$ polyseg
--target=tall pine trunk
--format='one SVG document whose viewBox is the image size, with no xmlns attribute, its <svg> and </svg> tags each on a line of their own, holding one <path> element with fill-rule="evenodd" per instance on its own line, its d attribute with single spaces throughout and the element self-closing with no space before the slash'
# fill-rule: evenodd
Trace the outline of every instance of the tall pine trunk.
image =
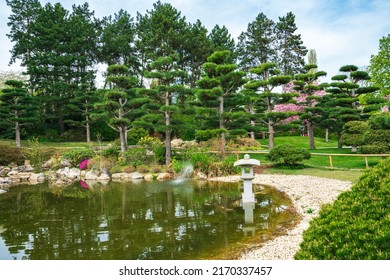
<svg viewBox="0 0 390 280">
<path fill-rule="evenodd" d="M 21 147 L 20 131 L 20 126 L 18 121 L 16 121 L 15 124 L 15 137 L 16 147 L 19 147 L 17 148 Z"/>
<path fill-rule="evenodd" d="M 167 167 L 170 164 L 171 160 L 171 136 L 172 130 L 170 126 L 171 124 L 171 116 L 169 110 L 165 111 L 165 123 L 166 127 L 165 144 L 166 149 L 165 156 L 165 163 Z M 170 105 L 170 96 L 168 92 L 166 92 L 165 95 L 165 105 L 168 106 Z"/>
<path fill-rule="evenodd" d="M 90 126 L 89 117 L 87 114 L 86 119 L 86 137 L 87 143 L 90 143 L 91 142 L 90 131 Z"/>
<path fill-rule="evenodd" d="M 314 128 L 313 124 L 309 122 L 308 125 L 309 142 L 310 149 L 316 149 L 315 145 L 314 134 Z"/>
<path fill-rule="evenodd" d="M 272 120 L 268 120 L 268 135 L 269 133 L 268 138 L 269 138 L 268 141 L 268 148 L 270 152 L 273 149 L 274 145 L 274 124 Z"/>
<path fill-rule="evenodd" d="M 125 134 L 126 128 L 122 126 L 120 128 L 119 126 L 120 138 L 121 154 L 122 158 L 123 158 L 127 157 L 125 156 L 126 148 L 126 141 L 125 136 L 126 138 Z"/>
<path fill-rule="evenodd" d="M 220 129 L 225 129 L 224 121 L 223 117 L 224 107 L 224 98 L 222 95 L 219 99 L 220 102 L 219 107 L 219 125 Z M 226 154 L 226 136 L 224 132 L 222 132 L 221 135 L 221 152 L 222 156 L 225 156 Z"/>
</svg>

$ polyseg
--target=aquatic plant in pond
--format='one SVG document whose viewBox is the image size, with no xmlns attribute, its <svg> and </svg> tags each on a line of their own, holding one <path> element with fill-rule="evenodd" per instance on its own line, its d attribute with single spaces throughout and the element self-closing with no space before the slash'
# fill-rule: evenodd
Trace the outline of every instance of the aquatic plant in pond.
<svg viewBox="0 0 390 280">
<path fill-rule="evenodd" d="M 257 189 L 256 202 L 253 209 L 244 209 L 241 204 L 241 190 L 239 184 L 212 184 L 184 179 L 179 182 L 175 181 L 132 184 L 110 182 L 107 186 L 89 184 L 87 189 L 84 184 L 77 183 L 65 188 L 50 188 L 45 185 L 11 187 L 10 192 L 0 195 L 0 259 L 181 259 L 204 259 L 237 257 L 237 253 L 245 249 L 245 244 L 259 243 L 273 234 L 279 234 L 297 220 L 287 197 L 271 188 Z"/>
</svg>

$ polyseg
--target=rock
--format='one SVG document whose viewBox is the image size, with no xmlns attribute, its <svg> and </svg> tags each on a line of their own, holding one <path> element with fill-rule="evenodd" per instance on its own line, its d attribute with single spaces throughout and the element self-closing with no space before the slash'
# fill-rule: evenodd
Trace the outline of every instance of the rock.
<svg viewBox="0 0 390 280">
<path fill-rule="evenodd" d="M 61 160 L 60 165 L 62 167 L 71 167 L 72 166 L 72 162 L 71 164 L 70 160 L 64 159 L 66 160 Z"/>
<path fill-rule="evenodd" d="M 100 172 L 99 172 L 94 169 L 89 170 L 91 171 L 86 172 L 85 177 L 86 180 L 97 180 L 100 175 Z"/>
<path fill-rule="evenodd" d="M 116 181 L 123 180 L 131 180 L 132 178 L 132 173 L 115 173 L 111 175 L 113 181 L 114 180 L 118 180 Z"/>
<path fill-rule="evenodd" d="M 19 172 L 16 170 L 11 170 L 7 175 L 10 177 L 12 177 L 18 174 Z"/>
<path fill-rule="evenodd" d="M 108 174 L 104 173 L 103 173 L 96 179 L 99 181 L 107 181 L 111 180 L 110 176 Z"/>
<path fill-rule="evenodd" d="M 144 180 L 149 181 L 153 181 L 154 178 L 152 174 L 148 173 L 149 174 L 144 175 Z"/>
<path fill-rule="evenodd" d="M 207 176 L 203 173 L 202 172 L 198 172 L 196 175 L 196 179 L 203 180 L 207 180 Z"/>
<path fill-rule="evenodd" d="M 142 180 L 144 177 L 145 176 L 138 172 L 134 172 L 132 173 L 131 174 L 131 179 L 134 180 Z"/>
<path fill-rule="evenodd" d="M 167 180 L 171 178 L 171 177 L 170 173 L 165 172 L 163 173 L 159 173 L 158 177 L 157 175 L 157 180 Z"/>
<path fill-rule="evenodd" d="M 0 194 L 6 193 L 6 191 L 2 189 L 0 189 Z"/>
<path fill-rule="evenodd" d="M 31 175 L 29 179 L 30 183 L 35 184 L 44 182 L 46 178 L 44 174 L 42 173 L 37 173 L 39 174 L 34 173 L 32 174 Z"/>
<path fill-rule="evenodd" d="M 11 170 L 9 167 L 1 166 L 0 169 L 0 177 L 5 177 Z"/>
<path fill-rule="evenodd" d="M 172 149 L 173 148 L 177 148 L 183 146 L 184 142 L 182 139 L 173 139 L 171 142 Z"/>
<path fill-rule="evenodd" d="M 54 167 L 55 164 L 55 160 L 52 158 L 46 161 L 46 162 L 42 164 L 42 168 L 49 169 L 53 167 Z"/>
<path fill-rule="evenodd" d="M 81 173 L 79 169 L 75 168 L 71 168 L 71 170 L 70 168 L 67 174 L 66 173 L 67 178 L 72 179 L 80 179 L 81 175 L 80 177 L 80 173 Z"/>
<path fill-rule="evenodd" d="M 31 178 L 32 173 L 28 172 L 17 172 L 11 171 L 8 175 L 12 180 L 17 181 L 25 181 L 29 180 L 30 176 Z M 10 174 L 11 172 L 11 176 Z"/>
</svg>

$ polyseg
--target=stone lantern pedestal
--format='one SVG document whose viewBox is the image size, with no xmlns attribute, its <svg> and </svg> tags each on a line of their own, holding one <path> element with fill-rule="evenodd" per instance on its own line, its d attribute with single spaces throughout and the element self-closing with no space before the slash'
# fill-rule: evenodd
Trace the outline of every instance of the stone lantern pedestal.
<svg viewBox="0 0 390 280">
<path fill-rule="evenodd" d="M 253 167 L 254 166 L 260 166 L 260 161 L 255 159 L 250 159 L 250 155 L 246 154 L 243 159 L 239 160 L 234 163 L 234 166 L 241 166 L 242 170 L 241 177 L 244 183 L 244 191 L 242 195 L 242 202 L 245 203 L 255 202 L 255 197 L 253 191 L 252 182 L 254 178 Z"/>
</svg>

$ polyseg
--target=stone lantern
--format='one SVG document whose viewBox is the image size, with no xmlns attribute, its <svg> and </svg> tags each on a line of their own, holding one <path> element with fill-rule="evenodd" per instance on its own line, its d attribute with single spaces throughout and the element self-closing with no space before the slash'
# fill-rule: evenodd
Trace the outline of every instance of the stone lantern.
<svg viewBox="0 0 390 280">
<path fill-rule="evenodd" d="M 241 166 L 242 170 L 241 177 L 244 183 L 244 191 L 242 195 L 242 202 L 245 203 L 255 202 L 255 197 L 253 192 L 252 181 L 254 178 L 253 166 L 260 166 L 260 161 L 255 159 L 251 159 L 249 155 L 247 154 L 246 154 L 243 159 L 238 160 L 234 164 L 234 166 Z"/>
</svg>

